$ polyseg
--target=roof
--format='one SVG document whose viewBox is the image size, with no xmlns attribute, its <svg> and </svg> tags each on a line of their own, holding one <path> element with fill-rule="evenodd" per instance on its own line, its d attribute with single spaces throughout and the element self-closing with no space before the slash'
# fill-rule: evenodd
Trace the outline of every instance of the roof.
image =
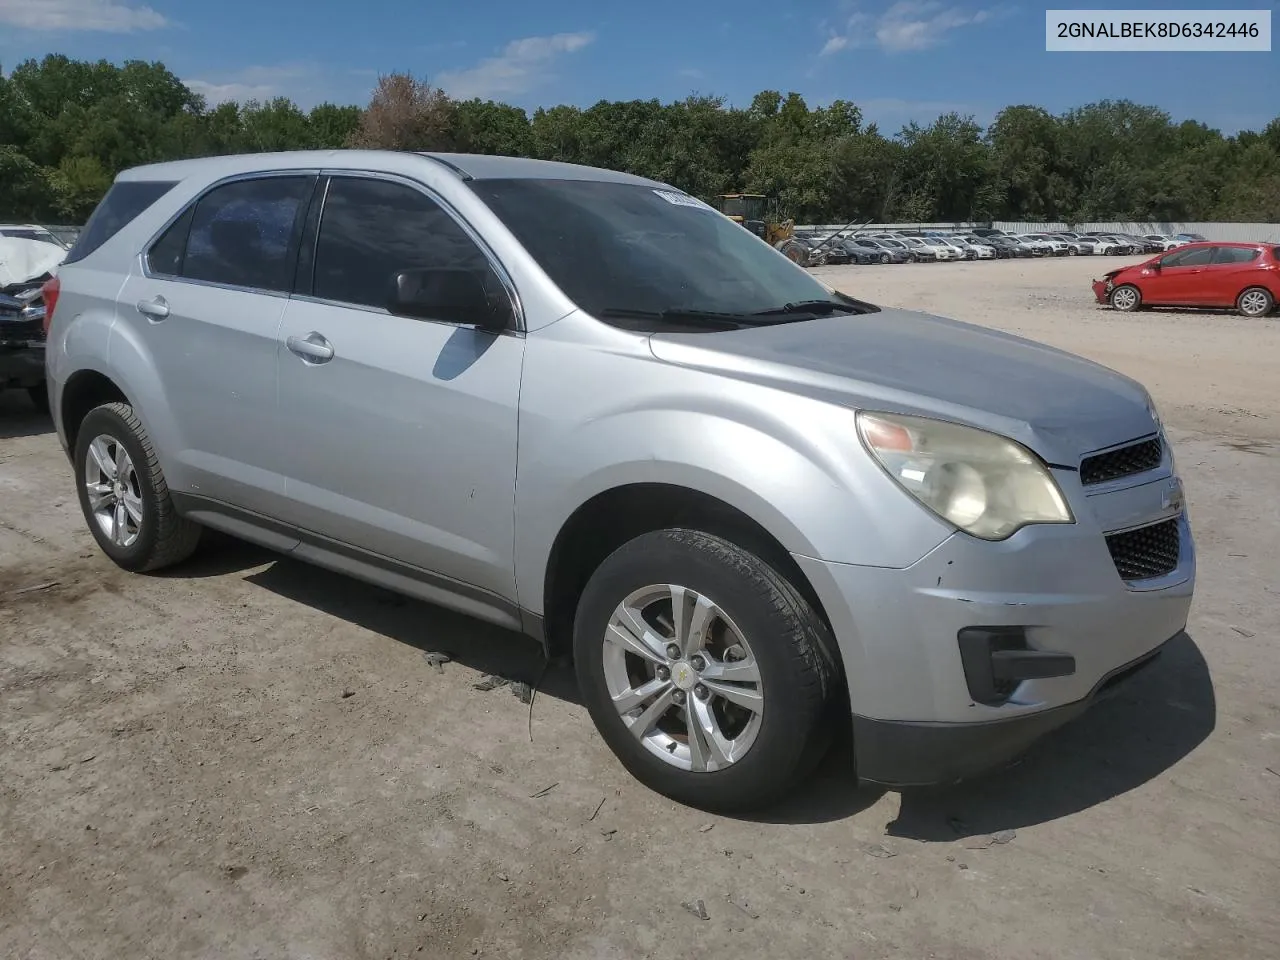
<svg viewBox="0 0 1280 960">
<path fill-rule="evenodd" d="M 625 182 L 659 187 L 665 184 L 619 171 L 571 163 L 518 157 L 438 152 L 421 154 L 451 166 L 476 180 L 497 179 L 569 179 Z"/>
<path fill-rule="evenodd" d="M 328 168 L 375 169 L 395 163 L 402 166 L 407 157 L 419 156 L 443 165 L 469 179 L 569 179 L 620 182 L 659 187 L 664 184 L 622 172 L 575 164 L 526 158 L 442 152 L 412 153 L 396 151 L 337 149 L 323 150 L 239 154 L 148 164 L 131 168 L 121 173 L 118 179 L 128 181 L 160 179 L 182 180 L 191 177 L 211 179 L 269 169 L 319 169 Z"/>
</svg>

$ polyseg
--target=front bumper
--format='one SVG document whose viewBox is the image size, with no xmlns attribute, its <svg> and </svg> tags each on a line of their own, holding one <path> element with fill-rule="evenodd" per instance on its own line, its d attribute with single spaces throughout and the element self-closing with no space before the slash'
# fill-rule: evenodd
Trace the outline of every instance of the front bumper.
<svg viewBox="0 0 1280 960">
<path fill-rule="evenodd" d="M 1109 297 L 1112 287 L 1111 281 L 1106 279 L 1099 279 L 1092 282 L 1092 289 L 1097 303 L 1103 305 L 1109 304 Z"/>
<path fill-rule="evenodd" d="M 892 787 L 923 786 L 956 782 L 994 769 L 1020 756 L 1038 740 L 1082 715 L 1096 702 L 1113 694 L 1120 686 L 1156 662 L 1166 643 L 1105 675 L 1087 696 L 1075 702 L 1029 715 L 977 723 L 936 723 L 876 720 L 855 715 L 853 719 L 855 762 L 859 779 Z"/>
<path fill-rule="evenodd" d="M 797 556 L 796 560 L 816 591 L 837 638 L 849 688 L 855 733 L 861 728 L 865 743 L 856 746 L 861 778 L 886 783 L 942 782 L 1012 757 L 1031 742 L 1084 709 L 1108 678 L 1145 658 L 1185 629 L 1194 591 L 1196 551 L 1188 519 L 1171 491 L 1172 465 L 1167 453 L 1162 467 L 1141 477 L 1085 489 L 1073 471 L 1054 471 L 1077 518 L 1074 524 L 1028 526 L 1003 542 L 987 542 L 957 532 L 916 563 L 904 569 L 841 564 Z M 1177 564 L 1156 579 L 1124 581 L 1110 552 L 1106 536 L 1169 521 L 1176 522 Z M 1011 636 L 1009 657 L 1046 658 L 1068 668 L 1017 674 L 992 696 L 983 695 L 968 642 L 974 634 Z M 987 651 L 990 681 L 992 665 L 1006 654 Z M 972 755 L 948 756 L 959 747 L 972 750 Z M 897 754 L 920 752 L 915 761 Z"/>
</svg>

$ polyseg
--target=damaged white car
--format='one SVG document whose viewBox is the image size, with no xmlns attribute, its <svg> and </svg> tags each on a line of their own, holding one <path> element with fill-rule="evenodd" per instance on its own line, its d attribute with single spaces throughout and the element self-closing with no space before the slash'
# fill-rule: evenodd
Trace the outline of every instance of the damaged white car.
<svg viewBox="0 0 1280 960">
<path fill-rule="evenodd" d="M 68 252 L 61 244 L 40 239 L 0 236 L 0 389 L 25 389 L 38 409 L 47 410 L 49 403 L 45 381 L 46 310 L 44 284 L 55 275 Z"/>
</svg>

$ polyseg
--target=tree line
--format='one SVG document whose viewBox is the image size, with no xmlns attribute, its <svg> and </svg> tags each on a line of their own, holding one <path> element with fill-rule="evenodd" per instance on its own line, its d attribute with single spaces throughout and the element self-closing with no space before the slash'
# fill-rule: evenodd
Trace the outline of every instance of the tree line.
<svg viewBox="0 0 1280 960">
<path fill-rule="evenodd" d="M 520 155 L 621 169 L 670 183 L 711 202 L 721 193 L 745 191 L 777 197 L 782 213 L 801 222 L 1009 220 L 1280 221 L 1280 116 L 1258 130 L 1227 136 L 1199 121 L 1174 122 L 1166 111 L 1125 100 L 1103 100 L 1056 115 L 1034 105 L 1006 106 L 985 129 L 971 117 L 947 112 L 929 124 L 910 123 L 888 137 L 849 100 L 811 108 L 799 94 L 762 91 L 745 107 L 730 106 L 721 97 L 693 95 L 672 103 L 643 100 L 525 109 L 495 101 L 455 99 L 407 73 L 385 75 L 365 107 L 324 103 L 305 112 L 287 98 L 210 106 L 160 62 L 88 62 L 51 54 L 0 73 L 0 219 L 82 223 L 120 170 L 143 163 L 229 153 L 357 146 Z"/>
</svg>

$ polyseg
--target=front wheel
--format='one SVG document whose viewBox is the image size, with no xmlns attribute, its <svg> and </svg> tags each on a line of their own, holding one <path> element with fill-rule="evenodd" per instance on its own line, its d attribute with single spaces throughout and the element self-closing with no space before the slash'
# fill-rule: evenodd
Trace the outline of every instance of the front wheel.
<svg viewBox="0 0 1280 960">
<path fill-rule="evenodd" d="M 1077 249 L 1073 247 L 1068 247 L 1068 256 L 1076 256 L 1078 253 Z"/>
<path fill-rule="evenodd" d="M 192 554 L 198 543 L 202 528 L 177 513 L 147 431 L 129 404 L 116 402 L 94 408 L 84 419 L 78 429 L 73 458 L 80 504 L 91 532 L 101 549 L 120 567 L 135 572 L 155 570 L 178 563 Z"/>
<path fill-rule="evenodd" d="M 881 264 L 889 264 L 891 261 L 891 255 L 887 253 L 882 253 L 879 259 Z"/>
<path fill-rule="evenodd" d="M 1136 310 L 1141 304 L 1141 294 L 1137 287 L 1130 284 L 1124 284 L 1113 289 L 1109 297 L 1111 306 L 1119 311 L 1128 312 Z"/>
<path fill-rule="evenodd" d="M 1271 293 L 1263 287 L 1253 287 L 1242 292 L 1237 301 L 1237 308 L 1242 315 L 1253 318 L 1266 316 L 1275 307 L 1275 300 Z"/>
<path fill-rule="evenodd" d="M 836 680 L 830 637 L 820 617 L 791 584 L 760 558 L 729 541 L 693 530 L 669 529 L 643 534 L 614 551 L 594 573 L 583 592 L 573 628 L 576 673 L 585 703 L 600 734 L 630 773 L 656 792 L 694 807 L 724 811 L 760 808 L 791 792 L 813 770 L 827 743 L 824 711 Z"/>
</svg>

